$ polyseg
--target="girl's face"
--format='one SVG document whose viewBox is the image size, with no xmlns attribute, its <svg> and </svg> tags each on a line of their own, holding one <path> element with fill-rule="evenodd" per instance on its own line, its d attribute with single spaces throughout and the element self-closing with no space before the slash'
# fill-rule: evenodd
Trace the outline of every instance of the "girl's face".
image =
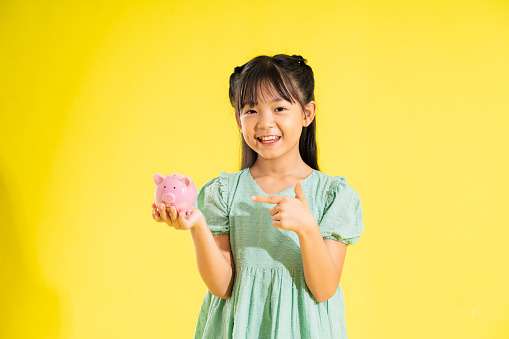
<svg viewBox="0 0 509 339">
<path fill-rule="evenodd" d="M 316 105 L 313 101 L 306 106 L 304 111 L 298 102 L 293 103 L 289 102 L 282 98 L 276 93 L 269 93 L 265 92 L 260 95 L 257 103 L 252 106 L 248 104 L 242 108 L 237 119 L 238 124 L 246 144 L 260 156 L 266 159 L 275 159 L 291 152 L 300 152 L 298 147 L 303 125 L 307 126 L 312 122 L 315 113 Z"/>
</svg>

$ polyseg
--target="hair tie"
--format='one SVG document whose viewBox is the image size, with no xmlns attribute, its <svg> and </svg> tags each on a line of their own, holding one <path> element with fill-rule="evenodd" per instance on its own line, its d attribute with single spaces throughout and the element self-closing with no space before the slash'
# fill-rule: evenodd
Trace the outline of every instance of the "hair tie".
<svg viewBox="0 0 509 339">
<path fill-rule="evenodd" d="M 295 61 L 296 61 L 299 66 L 303 66 L 306 65 L 306 61 L 302 56 L 298 55 L 294 55 L 292 56 L 294 60 Z"/>
</svg>

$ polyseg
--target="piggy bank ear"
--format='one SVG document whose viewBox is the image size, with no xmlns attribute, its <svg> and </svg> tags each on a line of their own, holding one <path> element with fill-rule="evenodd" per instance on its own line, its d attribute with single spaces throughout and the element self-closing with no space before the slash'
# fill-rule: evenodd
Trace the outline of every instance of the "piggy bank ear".
<svg viewBox="0 0 509 339">
<path fill-rule="evenodd" d="M 191 183 L 189 178 L 185 177 L 183 178 L 181 178 L 180 181 L 184 183 L 185 183 L 186 186 L 189 187 Z"/>
<path fill-rule="evenodd" d="M 154 183 L 159 184 L 163 182 L 164 178 L 164 176 L 158 173 L 153 176 Z"/>
</svg>

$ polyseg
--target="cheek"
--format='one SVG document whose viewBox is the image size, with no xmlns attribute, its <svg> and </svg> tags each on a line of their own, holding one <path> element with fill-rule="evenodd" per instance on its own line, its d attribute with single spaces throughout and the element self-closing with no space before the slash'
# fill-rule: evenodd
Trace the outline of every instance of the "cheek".
<svg viewBox="0 0 509 339">
<path fill-rule="evenodd" d="M 247 136 L 253 133 L 254 133 L 256 124 L 257 123 L 253 120 L 255 119 L 243 119 L 242 121 L 241 119 L 241 123 L 242 129 L 241 127 L 240 131 Z"/>
<path fill-rule="evenodd" d="M 293 136 L 300 137 L 300 135 L 302 131 L 302 124 L 298 121 L 291 121 L 293 122 L 288 122 L 281 126 L 287 137 L 288 136 Z"/>
</svg>

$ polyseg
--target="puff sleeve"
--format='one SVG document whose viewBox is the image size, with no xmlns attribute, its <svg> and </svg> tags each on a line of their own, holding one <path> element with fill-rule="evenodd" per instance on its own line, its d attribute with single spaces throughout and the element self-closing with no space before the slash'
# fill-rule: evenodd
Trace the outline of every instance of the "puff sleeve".
<svg viewBox="0 0 509 339">
<path fill-rule="evenodd" d="M 198 209 L 202 212 L 210 230 L 213 235 L 220 234 L 229 234 L 229 210 L 226 202 L 228 193 L 227 188 L 228 180 L 225 176 L 226 173 L 221 173 L 221 176 L 213 179 L 206 183 L 199 189 L 196 202 L 195 202 L 194 207 Z"/>
<path fill-rule="evenodd" d="M 348 245 L 355 244 L 360 237 L 363 231 L 362 209 L 359 195 L 351 186 L 347 184 L 344 177 L 340 176 L 334 178 L 326 194 L 326 200 L 324 213 L 319 223 L 319 228 L 324 239 L 333 239 L 344 243 Z"/>
</svg>

